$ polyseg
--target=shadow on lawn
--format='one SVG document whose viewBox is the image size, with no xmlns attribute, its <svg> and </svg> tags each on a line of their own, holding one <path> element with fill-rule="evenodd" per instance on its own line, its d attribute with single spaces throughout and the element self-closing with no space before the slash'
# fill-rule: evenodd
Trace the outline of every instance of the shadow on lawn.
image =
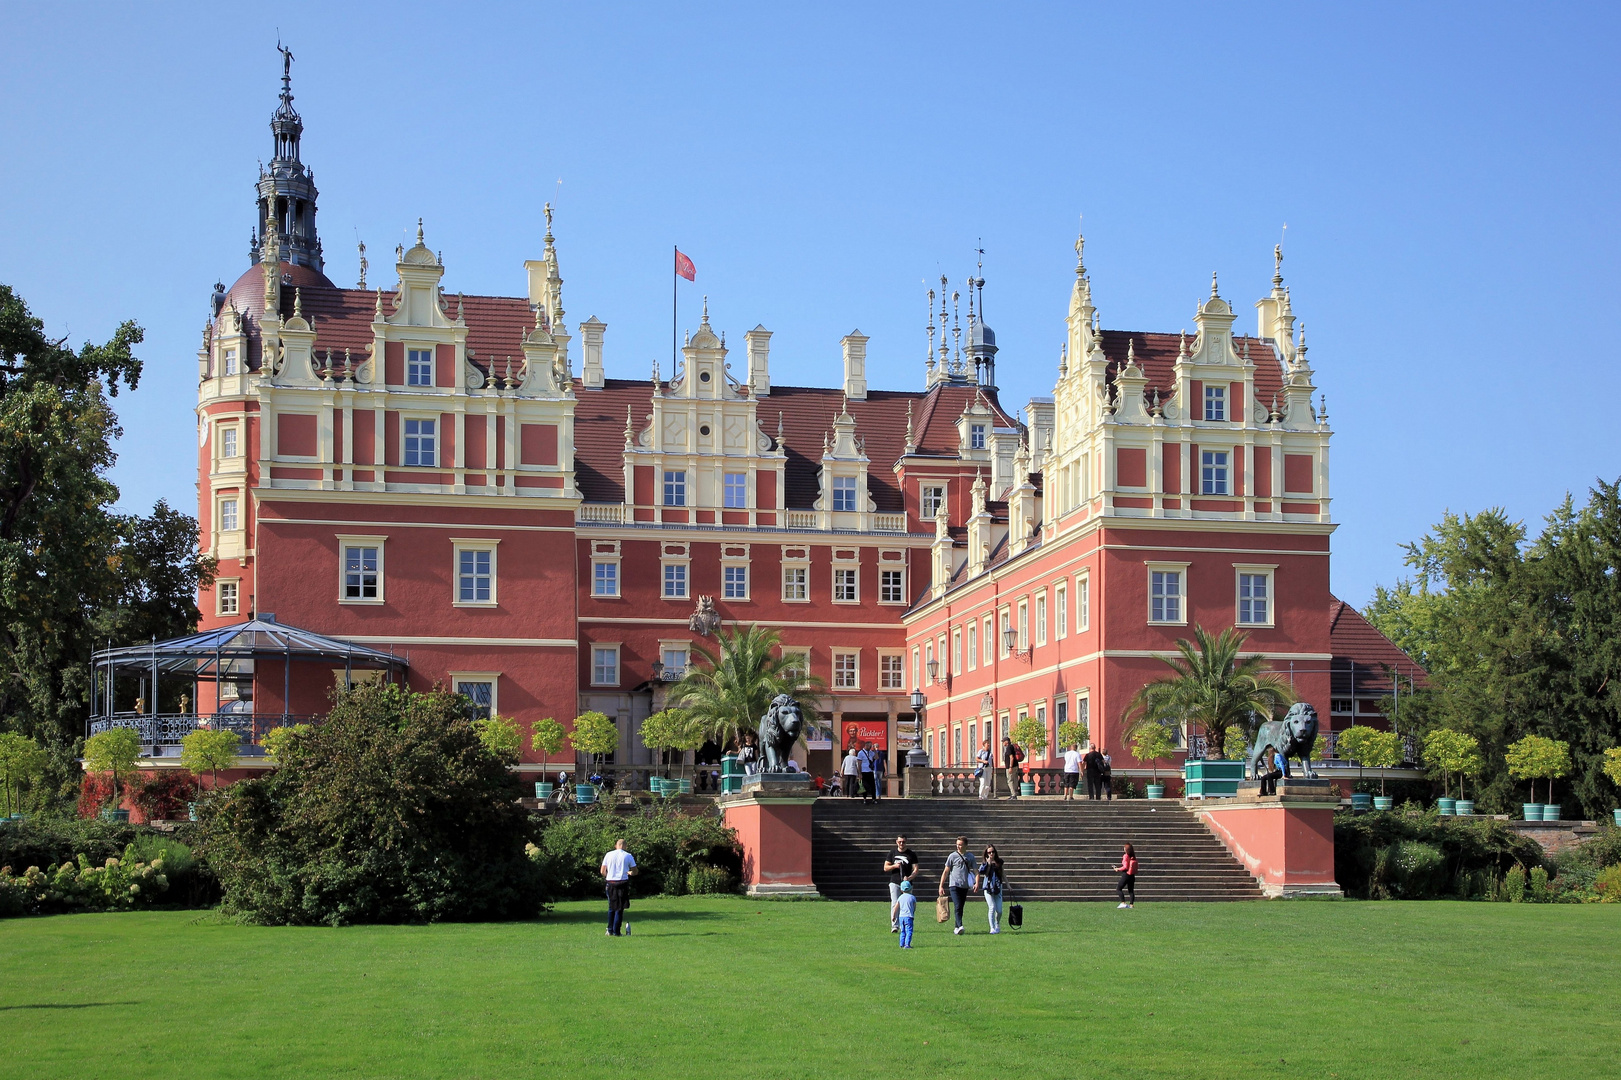
<svg viewBox="0 0 1621 1080">
<path fill-rule="evenodd" d="M 144 1002 L 134 1001 L 112 1002 L 68 1003 L 50 1004 L 46 1003 L 0 1006 L 0 1011 L 27 1010 L 70 1010 L 103 1007 L 140 1005 Z"/>
</svg>

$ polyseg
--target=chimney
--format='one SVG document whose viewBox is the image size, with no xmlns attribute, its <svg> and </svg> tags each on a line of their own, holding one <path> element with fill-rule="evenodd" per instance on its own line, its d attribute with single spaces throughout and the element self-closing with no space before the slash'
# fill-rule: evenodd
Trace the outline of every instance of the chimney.
<svg viewBox="0 0 1621 1080">
<path fill-rule="evenodd" d="M 769 397 L 770 389 L 769 360 L 769 344 L 772 332 L 760 325 L 745 334 L 751 391 L 755 398 Z"/>
<path fill-rule="evenodd" d="M 587 388 L 600 389 L 604 384 L 604 371 L 602 361 L 603 338 L 607 326 L 593 315 L 589 320 L 579 326 L 582 344 L 582 385 Z"/>
<path fill-rule="evenodd" d="M 846 398 L 853 400 L 864 400 L 867 396 L 867 381 L 865 377 L 866 346 L 869 339 L 861 334 L 858 329 L 841 339 L 843 350 L 844 374 L 843 388 Z"/>
</svg>

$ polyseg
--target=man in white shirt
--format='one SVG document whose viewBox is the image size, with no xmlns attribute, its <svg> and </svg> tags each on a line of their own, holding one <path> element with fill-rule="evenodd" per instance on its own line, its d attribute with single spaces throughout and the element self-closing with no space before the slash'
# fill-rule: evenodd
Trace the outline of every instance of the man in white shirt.
<svg viewBox="0 0 1621 1080">
<path fill-rule="evenodd" d="M 620 936 L 630 928 L 624 923 L 624 912 L 629 906 L 629 878 L 639 871 L 633 855 L 625 849 L 625 840 L 617 839 L 614 848 L 604 856 L 600 871 L 606 882 L 606 892 L 609 908 L 607 936 Z"/>
<path fill-rule="evenodd" d="M 1064 793 L 1064 801 L 1073 801 L 1082 765 L 1083 756 L 1077 746 L 1072 746 L 1063 754 L 1063 769 L 1062 786 Z"/>
</svg>

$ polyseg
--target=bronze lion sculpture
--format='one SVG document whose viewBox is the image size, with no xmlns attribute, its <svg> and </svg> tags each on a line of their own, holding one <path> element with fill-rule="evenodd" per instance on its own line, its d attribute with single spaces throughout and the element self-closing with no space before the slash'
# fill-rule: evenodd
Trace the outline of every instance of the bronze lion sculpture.
<svg viewBox="0 0 1621 1080">
<path fill-rule="evenodd" d="M 790 695 L 780 694 L 773 699 L 758 728 L 758 737 L 762 755 L 762 772 L 785 772 L 792 749 L 802 734 L 804 722 L 799 704 Z"/>
<path fill-rule="evenodd" d="M 1289 776 L 1289 760 L 1296 757 L 1301 761 L 1304 774 L 1308 779 L 1316 777 L 1310 766 L 1310 754 L 1319 730 L 1319 718 L 1313 706 L 1306 702 L 1298 702 L 1291 706 L 1283 719 L 1267 721 L 1259 726 L 1248 751 L 1247 772 L 1251 778 L 1259 778 L 1263 771 L 1270 771 L 1270 763 L 1261 761 L 1267 746 L 1273 746 L 1284 758 L 1284 776 Z"/>
</svg>

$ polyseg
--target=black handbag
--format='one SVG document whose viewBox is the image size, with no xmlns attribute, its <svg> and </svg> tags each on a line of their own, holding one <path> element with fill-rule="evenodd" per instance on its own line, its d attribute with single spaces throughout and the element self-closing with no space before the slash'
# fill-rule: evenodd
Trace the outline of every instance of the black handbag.
<svg viewBox="0 0 1621 1080">
<path fill-rule="evenodd" d="M 1014 903 L 1008 906 L 1008 924 L 1012 927 L 1017 928 L 1022 927 L 1024 910 L 1022 904 Z"/>
</svg>

